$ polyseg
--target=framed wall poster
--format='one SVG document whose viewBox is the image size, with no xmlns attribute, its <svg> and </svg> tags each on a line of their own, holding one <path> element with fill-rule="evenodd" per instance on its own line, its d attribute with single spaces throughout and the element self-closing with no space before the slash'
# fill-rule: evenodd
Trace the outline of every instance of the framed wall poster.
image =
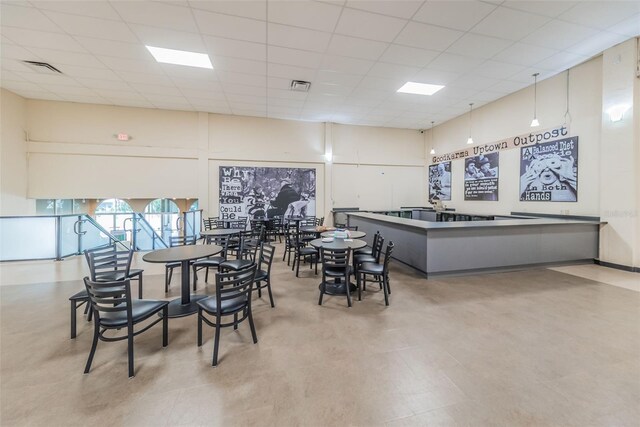
<svg viewBox="0 0 640 427">
<path fill-rule="evenodd" d="M 316 208 L 316 170 L 311 168 L 284 168 L 262 167 L 226 166 L 219 166 L 219 214 L 221 219 L 234 219 L 240 216 L 246 216 L 251 219 L 256 218 L 272 217 L 277 215 L 290 216 L 315 216 Z"/>
<path fill-rule="evenodd" d="M 488 153 L 488 154 L 465 158 L 464 195 L 464 201 L 473 200 L 498 201 L 499 166 L 499 152 Z"/>
<path fill-rule="evenodd" d="M 428 184 L 429 188 L 429 200 L 451 201 L 451 161 L 444 162 L 435 164 L 429 166 L 429 180 Z"/>
<path fill-rule="evenodd" d="M 578 137 L 572 137 L 521 148 L 520 165 L 520 201 L 577 202 L 578 153 Z"/>
</svg>

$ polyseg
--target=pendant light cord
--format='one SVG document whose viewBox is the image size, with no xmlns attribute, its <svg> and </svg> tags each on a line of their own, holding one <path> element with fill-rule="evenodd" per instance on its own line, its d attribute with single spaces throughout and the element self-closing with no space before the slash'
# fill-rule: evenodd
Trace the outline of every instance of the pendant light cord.
<svg viewBox="0 0 640 427">
<path fill-rule="evenodd" d="M 564 115 L 565 123 L 565 124 L 570 123 L 571 123 L 572 119 L 572 117 L 569 110 L 569 100 L 570 78 L 570 70 L 568 69 L 566 73 L 566 110 Z"/>
</svg>

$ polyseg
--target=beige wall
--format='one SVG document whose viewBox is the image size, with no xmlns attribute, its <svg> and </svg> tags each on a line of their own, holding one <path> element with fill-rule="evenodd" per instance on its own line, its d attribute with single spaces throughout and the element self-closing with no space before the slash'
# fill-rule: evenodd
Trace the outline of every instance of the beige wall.
<svg viewBox="0 0 640 427">
<path fill-rule="evenodd" d="M 0 215 L 16 215 L 33 214 L 35 210 L 35 201 L 26 199 L 27 187 L 27 147 L 25 134 L 26 130 L 26 103 L 24 99 L 8 91 L 1 89 L 0 122 L 1 131 L 0 138 Z"/>
</svg>

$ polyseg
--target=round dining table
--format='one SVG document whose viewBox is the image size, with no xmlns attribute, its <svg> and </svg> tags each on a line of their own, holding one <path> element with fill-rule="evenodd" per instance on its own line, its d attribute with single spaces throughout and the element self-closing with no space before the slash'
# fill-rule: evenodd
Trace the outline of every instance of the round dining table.
<svg viewBox="0 0 640 427">
<path fill-rule="evenodd" d="M 143 256 L 144 262 L 157 263 L 181 262 L 181 298 L 175 299 L 170 302 L 168 308 L 168 317 L 173 318 L 187 316 L 196 313 L 198 309 L 196 301 L 206 298 L 208 295 L 198 295 L 190 293 L 190 261 L 215 255 L 221 252 L 223 248 L 217 245 L 206 244 L 204 245 L 191 245 L 177 246 L 165 249 L 156 250 L 148 253 Z"/>
<path fill-rule="evenodd" d="M 354 239 L 360 239 L 366 237 L 366 233 L 361 231 L 350 230 L 348 231 L 349 235 L 349 238 Z M 328 238 L 335 237 L 334 232 L 335 234 L 335 230 L 333 231 L 326 231 L 321 233 L 320 235 L 324 238 Z"/>
<path fill-rule="evenodd" d="M 310 245 L 318 249 L 322 248 L 326 249 L 341 250 L 349 248 L 353 250 L 362 248 L 366 246 L 366 241 L 355 239 L 325 238 L 323 239 L 316 239 L 310 242 Z M 346 295 L 347 289 L 347 284 L 343 282 L 337 277 L 335 283 L 325 283 L 325 293 L 331 295 Z M 358 289 L 354 283 L 348 283 L 350 292 L 354 292 Z M 322 283 L 318 286 L 321 290 Z"/>
<path fill-rule="evenodd" d="M 200 233 L 201 236 L 206 237 L 215 237 L 228 236 L 238 234 L 243 230 L 238 229 L 220 228 L 221 229 L 202 230 Z"/>
</svg>

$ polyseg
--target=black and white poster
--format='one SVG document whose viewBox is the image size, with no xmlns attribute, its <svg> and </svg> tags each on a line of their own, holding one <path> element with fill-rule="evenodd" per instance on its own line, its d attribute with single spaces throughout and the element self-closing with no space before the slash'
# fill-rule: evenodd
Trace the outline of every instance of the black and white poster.
<svg viewBox="0 0 640 427">
<path fill-rule="evenodd" d="M 520 165 L 520 201 L 573 202 L 577 202 L 578 151 L 578 137 L 572 137 L 521 148 Z"/>
<path fill-rule="evenodd" d="M 277 216 L 315 216 L 316 206 L 316 169 L 230 166 L 219 166 L 219 187 L 220 219 L 234 219 L 241 216 L 251 219 Z"/>
<path fill-rule="evenodd" d="M 498 201 L 499 159 L 499 152 L 494 152 L 472 157 L 465 158 L 464 193 L 464 200 L 473 200 L 494 201 Z"/>
<path fill-rule="evenodd" d="M 447 201 L 451 201 L 451 161 L 450 161 L 429 165 L 429 201 L 436 200 Z"/>
</svg>

